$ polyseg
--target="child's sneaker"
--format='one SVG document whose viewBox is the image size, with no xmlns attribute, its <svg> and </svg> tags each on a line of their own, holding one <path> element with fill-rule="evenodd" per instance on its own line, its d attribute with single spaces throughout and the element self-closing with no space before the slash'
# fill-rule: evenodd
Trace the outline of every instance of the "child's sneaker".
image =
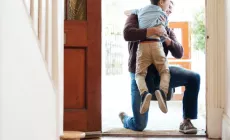
<svg viewBox="0 0 230 140">
<path fill-rule="evenodd" d="M 161 90 L 156 90 L 155 93 L 156 99 L 157 97 L 159 107 L 163 113 L 167 113 L 168 111 L 166 101 L 166 97 L 165 93 Z"/>
<path fill-rule="evenodd" d="M 141 96 L 141 100 L 142 100 L 140 108 L 140 114 L 144 114 L 147 110 L 148 111 L 150 104 L 150 102 L 152 98 L 152 94 L 148 93 L 149 92 L 144 92 Z"/>
</svg>

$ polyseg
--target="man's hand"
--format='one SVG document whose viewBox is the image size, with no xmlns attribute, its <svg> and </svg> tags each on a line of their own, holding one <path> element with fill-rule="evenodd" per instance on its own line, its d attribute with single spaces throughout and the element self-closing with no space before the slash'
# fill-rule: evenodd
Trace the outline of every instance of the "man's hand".
<svg viewBox="0 0 230 140">
<path fill-rule="evenodd" d="M 158 26 L 149 28 L 147 28 L 147 37 L 149 37 L 153 35 L 161 36 L 165 36 L 163 35 L 167 34 L 166 29 L 161 25 Z"/>
<path fill-rule="evenodd" d="M 164 35 L 165 39 L 165 42 L 167 46 L 170 46 L 172 41 L 168 36 L 167 34 Z"/>
<path fill-rule="evenodd" d="M 147 29 L 147 37 L 154 35 L 161 36 L 167 35 L 167 33 L 165 27 L 161 25 L 158 26 L 150 28 Z M 160 16 L 159 19 L 161 22 L 165 22 L 166 20 L 167 19 L 163 16 Z"/>
</svg>

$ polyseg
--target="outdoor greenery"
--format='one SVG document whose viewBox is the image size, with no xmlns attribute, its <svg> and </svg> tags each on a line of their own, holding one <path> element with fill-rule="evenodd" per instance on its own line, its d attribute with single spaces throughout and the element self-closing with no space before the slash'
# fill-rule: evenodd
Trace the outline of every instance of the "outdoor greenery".
<svg viewBox="0 0 230 140">
<path fill-rule="evenodd" d="M 197 50 L 199 50 L 205 53 L 205 12 L 204 8 L 200 10 L 195 13 L 194 17 L 194 21 L 192 27 L 193 44 L 193 47 Z"/>
</svg>

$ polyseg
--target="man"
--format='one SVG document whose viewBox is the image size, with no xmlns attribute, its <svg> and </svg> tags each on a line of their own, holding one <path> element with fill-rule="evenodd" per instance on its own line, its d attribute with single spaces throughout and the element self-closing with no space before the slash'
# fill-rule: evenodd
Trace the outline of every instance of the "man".
<svg viewBox="0 0 230 140">
<path fill-rule="evenodd" d="M 165 54 L 167 55 L 169 50 L 175 58 L 181 58 L 183 55 L 183 48 L 177 40 L 175 35 L 171 29 L 167 28 L 166 30 L 160 26 L 146 29 L 138 29 L 138 20 L 136 15 L 132 14 L 128 18 L 125 25 L 124 32 L 124 37 L 126 41 L 129 41 L 128 45 L 129 51 L 129 70 L 131 77 L 131 93 L 132 103 L 133 117 L 129 117 L 126 113 L 122 112 L 119 115 L 120 118 L 125 128 L 134 130 L 135 131 L 142 131 L 146 128 L 148 120 L 148 111 L 144 114 L 140 114 L 139 110 L 141 102 L 140 95 L 135 79 L 136 57 L 136 53 L 138 46 L 139 40 L 144 40 L 148 36 L 155 34 L 162 36 L 167 32 L 168 36 L 163 44 Z M 177 88 L 175 87 L 185 86 L 185 90 L 183 100 L 183 120 L 179 127 L 180 132 L 187 134 L 197 134 L 197 128 L 195 128 L 191 122 L 192 119 L 197 119 L 198 101 L 198 95 L 200 87 L 200 75 L 196 73 L 186 69 L 179 67 L 174 66 L 170 66 L 170 73 L 171 77 L 169 87 L 172 89 Z M 154 93 L 154 91 L 158 88 L 160 77 L 153 64 L 148 69 L 148 73 L 146 77 L 146 82 L 150 93 Z M 170 6 L 167 12 L 168 16 L 172 13 L 173 4 L 172 0 Z M 170 92 L 173 90 L 168 90 Z M 157 117 L 156 115 L 152 117 Z"/>
</svg>

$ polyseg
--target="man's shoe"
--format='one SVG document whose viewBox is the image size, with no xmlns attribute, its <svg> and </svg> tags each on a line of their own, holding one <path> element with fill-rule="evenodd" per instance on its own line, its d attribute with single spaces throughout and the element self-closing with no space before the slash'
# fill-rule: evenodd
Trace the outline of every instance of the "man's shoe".
<svg viewBox="0 0 230 140">
<path fill-rule="evenodd" d="M 179 131 L 182 133 L 187 134 L 196 134 L 197 132 L 197 128 L 193 126 L 193 125 L 190 120 L 189 120 L 182 122 L 180 125 Z"/>
<path fill-rule="evenodd" d="M 148 93 L 149 92 L 144 92 L 141 96 L 141 100 L 142 100 L 140 108 L 140 114 L 143 114 L 148 111 L 152 97 L 152 94 Z"/>
<path fill-rule="evenodd" d="M 166 101 L 166 97 L 165 93 L 161 90 L 156 90 L 155 93 L 155 95 L 158 101 L 158 104 L 160 109 L 163 113 L 167 113 L 168 111 Z"/>
<path fill-rule="evenodd" d="M 124 120 L 125 116 L 126 116 L 128 115 L 124 112 L 120 112 L 119 115 L 120 121 L 121 119 L 122 124 L 124 124 Z"/>
</svg>

